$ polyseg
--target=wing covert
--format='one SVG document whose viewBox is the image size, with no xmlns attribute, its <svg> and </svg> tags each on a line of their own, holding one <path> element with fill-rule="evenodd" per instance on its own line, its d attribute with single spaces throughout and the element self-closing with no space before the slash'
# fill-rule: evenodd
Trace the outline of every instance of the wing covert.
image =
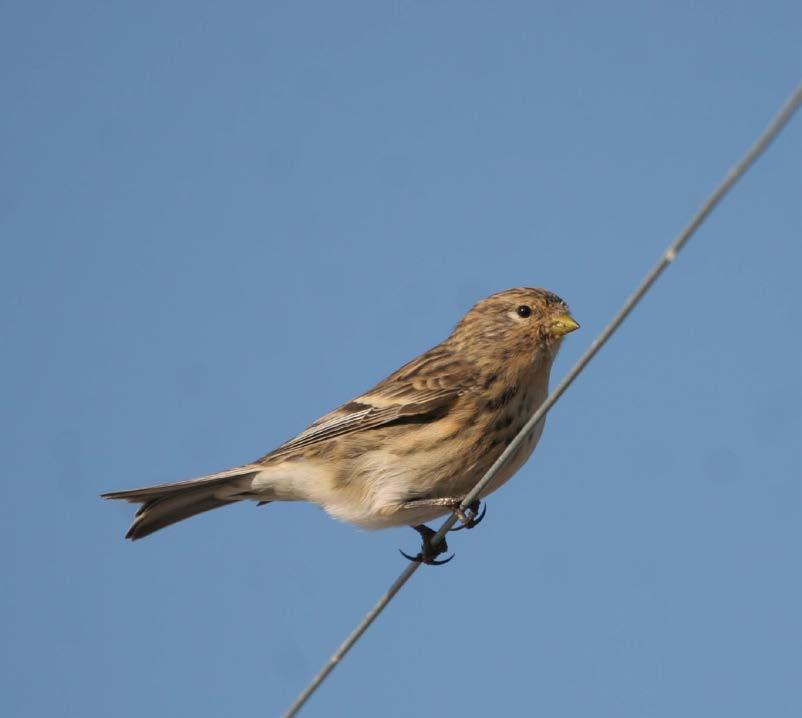
<svg viewBox="0 0 802 718">
<path fill-rule="evenodd" d="M 440 418 L 464 391 L 473 386 L 475 375 L 472 367 L 465 362 L 456 360 L 451 353 L 438 346 L 413 360 L 392 374 L 369 391 L 317 420 L 305 430 L 264 457 L 259 462 L 283 455 L 351 433 L 371 430 L 408 418 Z"/>
</svg>

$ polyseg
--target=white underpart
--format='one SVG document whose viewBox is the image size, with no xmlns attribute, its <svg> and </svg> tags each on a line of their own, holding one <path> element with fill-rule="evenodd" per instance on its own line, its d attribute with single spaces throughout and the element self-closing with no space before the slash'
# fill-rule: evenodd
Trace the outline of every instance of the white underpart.
<svg viewBox="0 0 802 718">
<path fill-rule="evenodd" d="M 294 501 L 299 500 L 318 501 L 313 496 L 316 490 L 331 485 L 330 472 L 322 463 L 306 461 L 297 461 L 280 464 L 267 467 L 253 478 L 251 488 L 254 498 L 262 500 Z"/>
</svg>

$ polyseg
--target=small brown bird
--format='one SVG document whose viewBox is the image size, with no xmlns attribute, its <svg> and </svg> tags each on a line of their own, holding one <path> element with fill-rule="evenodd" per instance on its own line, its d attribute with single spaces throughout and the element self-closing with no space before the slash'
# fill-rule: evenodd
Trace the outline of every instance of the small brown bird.
<svg viewBox="0 0 802 718">
<path fill-rule="evenodd" d="M 370 529 L 410 525 L 423 536 L 423 550 L 413 560 L 439 564 L 435 557 L 447 549 L 444 541 L 431 546 L 432 531 L 424 523 L 459 509 L 459 505 L 547 396 L 550 370 L 564 335 L 579 328 L 562 299 L 543 289 L 517 288 L 495 294 L 477 303 L 456 326 L 449 338 L 397 370 L 369 391 L 319 419 L 300 434 L 254 462 L 192 480 L 103 494 L 107 498 L 142 503 L 125 537 L 136 540 L 193 515 L 246 499 L 264 503 L 276 501 L 309 501 L 319 505 L 336 518 Z M 530 456 L 544 428 L 540 421 L 484 492 L 483 497 L 504 484 Z M 461 518 L 464 527 L 472 527 L 482 518 L 477 501 Z"/>
</svg>

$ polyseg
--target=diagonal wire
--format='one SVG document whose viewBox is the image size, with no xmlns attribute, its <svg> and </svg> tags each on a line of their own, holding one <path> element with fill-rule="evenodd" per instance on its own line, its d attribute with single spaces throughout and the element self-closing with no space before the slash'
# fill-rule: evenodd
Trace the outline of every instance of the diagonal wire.
<svg viewBox="0 0 802 718">
<path fill-rule="evenodd" d="M 528 434 L 544 417 L 651 288 L 657 279 L 674 260 L 679 252 L 727 193 L 780 133 L 802 103 L 802 85 L 800 85 L 738 164 L 732 168 L 685 228 L 669 246 L 620 310 L 592 343 L 574 366 L 542 404 L 462 502 L 460 508 L 464 512 L 504 466 Z M 329 659 L 321 670 L 300 694 L 282 718 L 293 718 L 394 597 L 422 564 L 410 563 Z M 442 525 L 431 540 L 435 546 L 459 519 L 454 512 Z"/>
</svg>

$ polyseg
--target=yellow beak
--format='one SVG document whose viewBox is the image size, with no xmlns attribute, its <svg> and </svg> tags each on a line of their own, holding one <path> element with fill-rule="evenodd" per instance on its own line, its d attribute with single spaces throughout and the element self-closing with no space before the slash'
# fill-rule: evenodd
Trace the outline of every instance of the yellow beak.
<svg viewBox="0 0 802 718">
<path fill-rule="evenodd" d="M 556 316 L 551 322 L 549 330 L 552 335 L 559 337 L 574 331 L 581 326 L 567 313 Z"/>
</svg>

